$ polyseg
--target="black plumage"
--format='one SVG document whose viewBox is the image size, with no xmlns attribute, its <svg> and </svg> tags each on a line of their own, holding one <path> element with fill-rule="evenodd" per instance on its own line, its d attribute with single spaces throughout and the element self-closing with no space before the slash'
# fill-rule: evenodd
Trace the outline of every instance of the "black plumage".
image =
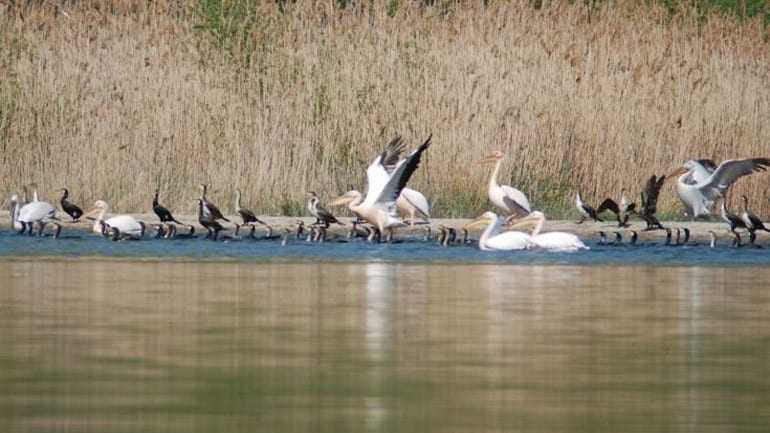
<svg viewBox="0 0 770 433">
<path fill-rule="evenodd" d="M 172 222 L 178 224 L 183 224 L 175 219 L 169 210 L 165 207 L 159 204 L 159 191 L 160 190 L 156 189 L 152 204 L 154 213 L 158 216 L 159 220 L 163 223 L 168 223 Z"/>
<path fill-rule="evenodd" d="M 69 196 L 69 192 L 67 188 L 62 188 L 62 196 L 60 202 L 62 209 L 66 213 L 71 217 L 73 222 L 77 222 L 83 214 L 83 212 L 81 208 L 71 202 L 67 200 Z"/>
</svg>

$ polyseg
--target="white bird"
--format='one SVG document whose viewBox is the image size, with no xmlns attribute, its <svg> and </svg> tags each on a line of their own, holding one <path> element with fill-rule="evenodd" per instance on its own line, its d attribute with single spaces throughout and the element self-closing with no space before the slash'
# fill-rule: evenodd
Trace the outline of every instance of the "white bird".
<svg viewBox="0 0 770 433">
<path fill-rule="evenodd" d="M 92 210 L 82 216 L 94 220 L 93 232 L 104 234 L 102 222 L 106 225 L 108 229 L 118 229 L 120 237 L 128 237 L 136 239 L 143 237 L 145 230 L 145 225 L 129 215 L 117 215 L 105 220 L 105 216 L 109 209 L 109 205 L 103 200 L 96 201 Z"/>
<path fill-rule="evenodd" d="M 22 206 L 23 205 L 19 202 L 19 198 L 17 194 L 13 194 L 9 201 L 10 206 L 9 210 L 9 214 L 11 219 L 11 225 L 14 230 L 21 231 L 24 227 L 18 219 L 19 212 Z"/>
<path fill-rule="evenodd" d="M 561 252 L 570 252 L 590 249 L 576 235 L 564 232 L 554 232 L 540 233 L 545 223 L 545 215 L 539 211 L 534 211 L 527 216 L 515 222 L 510 228 L 519 228 L 530 225 L 534 225 L 531 235 L 531 240 L 536 248 L 552 251 Z"/>
<path fill-rule="evenodd" d="M 479 248 L 484 251 L 504 251 L 525 250 L 534 246 L 531 236 L 527 233 L 516 231 L 510 231 L 499 233 L 504 222 L 498 215 L 491 211 L 487 211 L 473 221 L 465 225 L 463 228 L 468 229 L 483 225 L 488 225 L 479 239 Z"/>
<path fill-rule="evenodd" d="M 18 222 L 22 225 L 21 232 L 22 234 L 27 228 L 32 236 L 34 225 L 38 223 L 38 235 L 42 235 L 46 224 L 51 223 L 57 227 L 54 237 L 58 237 L 61 230 L 61 225 L 53 221 L 56 219 L 56 208 L 48 202 L 39 201 L 35 183 L 30 185 L 33 189 L 33 200 L 19 208 L 15 223 Z"/>
<path fill-rule="evenodd" d="M 399 160 L 390 171 L 385 164 L 392 161 L 391 150 L 392 140 L 387 149 L 374 159 L 367 169 L 367 190 L 366 197 L 361 201 L 361 194 L 356 191 L 351 191 L 331 202 L 330 205 L 338 205 L 347 203 L 351 211 L 360 218 L 366 221 L 383 233 L 387 230 L 391 231 L 397 227 L 401 227 L 406 225 L 401 219 L 396 216 L 396 202 L 406 184 L 419 165 L 422 153 L 430 146 L 432 135 L 424 143 L 404 159 Z"/>
<path fill-rule="evenodd" d="M 425 196 L 420 192 L 410 188 L 404 187 L 396 201 L 396 207 L 399 213 L 404 220 L 408 220 L 411 226 L 413 227 L 418 216 L 427 222 L 430 216 L 430 206 Z M 389 142 L 382 155 L 381 164 L 390 175 L 400 162 L 404 160 L 401 156 L 405 146 L 401 136 L 397 136 Z"/>
<path fill-rule="evenodd" d="M 770 164 L 770 158 L 751 158 L 739 160 L 728 160 L 723 162 L 712 172 L 708 174 L 710 165 L 702 162 L 708 160 L 691 160 L 686 162 L 684 166 L 674 171 L 668 178 L 678 176 L 676 188 L 677 194 L 684 205 L 688 214 L 694 218 L 711 215 L 711 209 L 718 198 L 723 197 L 733 183 L 742 177 L 758 171 L 764 171 Z"/>
<path fill-rule="evenodd" d="M 524 209 L 528 214 L 532 209 L 526 195 L 517 189 L 507 185 L 498 185 L 497 179 L 504 155 L 501 151 L 496 151 L 480 162 L 483 164 L 495 163 L 495 167 L 490 177 L 488 195 L 491 202 L 500 209 L 509 214 L 516 214 L 520 209 Z M 525 215 L 516 215 L 520 217 Z"/>
<path fill-rule="evenodd" d="M 423 194 L 416 190 L 404 187 L 402 190 L 396 202 L 397 209 L 404 219 L 409 221 L 410 225 L 413 227 L 418 216 L 426 222 L 427 222 L 430 217 L 430 206 L 427 199 Z"/>
</svg>

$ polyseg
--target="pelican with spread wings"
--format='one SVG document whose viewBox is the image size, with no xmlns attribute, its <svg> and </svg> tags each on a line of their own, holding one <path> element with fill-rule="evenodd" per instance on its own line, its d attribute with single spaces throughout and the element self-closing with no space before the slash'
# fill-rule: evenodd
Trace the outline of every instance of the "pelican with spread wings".
<svg viewBox="0 0 770 433">
<path fill-rule="evenodd" d="M 770 165 L 770 158 L 750 158 L 746 159 L 726 160 L 714 168 L 714 163 L 709 160 L 689 160 L 680 168 L 667 177 L 678 176 L 676 190 L 680 199 L 685 206 L 688 215 L 694 218 L 710 215 L 712 207 L 718 199 L 724 197 L 729 188 L 740 178 L 759 171 L 765 171 Z"/>
<path fill-rule="evenodd" d="M 432 134 L 425 142 L 405 158 L 400 158 L 401 147 L 400 142 L 391 141 L 384 151 L 375 158 L 367 169 L 367 181 L 368 185 L 365 198 L 361 199 L 361 195 L 354 191 L 349 192 L 330 203 L 332 205 L 348 204 L 351 211 L 360 218 L 372 225 L 383 233 L 387 230 L 391 231 L 397 227 L 406 226 L 405 222 L 396 216 L 397 202 L 409 180 L 418 167 L 423 153 L 431 144 Z"/>
</svg>

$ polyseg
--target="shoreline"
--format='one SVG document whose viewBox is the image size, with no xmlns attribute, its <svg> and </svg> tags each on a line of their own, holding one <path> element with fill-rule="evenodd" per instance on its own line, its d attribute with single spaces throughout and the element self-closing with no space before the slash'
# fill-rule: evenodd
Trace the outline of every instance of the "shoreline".
<svg viewBox="0 0 770 433">
<path fill-rule="evenodd" d="M 599 240 L 599 232 L 604 230 L 609 241 L 614 241 L 615 232 L 620 232 L 625 240 L 635 230 L 641 239 L 663 239 L 667 236 L 665 230 L 644 231 L 645 223 L 637 220 L 629 221 L 630 227 L 618 228 L 616 221 L 595 222 L 589 221 L 579 224 L 570 220 L 547 220 L 543 232 L 560 231 L 572 233 L 584 239 Z M 726 239 L 730 236 L 726 222 L 662 221 L 663 226 L 673 229 L 675 238 L 677 228 L 688 228 L 691 232 L 691 240 L 707 241 L 710 237 L 709 231 L 714 231 L 720 239 Z M 395 230 L 394 236 L 423 236 L 428 225 L 434 234 L 440 225 L 454 228 L 460 230 L 464 224 L 473 220 L 469 218 L 437 218 L 430 220 L 430 224 L 418 224 L 413 227 L 406 227 Z M 306 226 L 314 222 L 315 218 L 308 216 L 296 217 L 274 216 L 259 216 L 259 218 L 274 228 L 273 234 L 278 234 L 281 229 L 288 226 L 295 227 L 298 221 L 303 221 Z M 86 232 L 92 229 L 92 222 L 69 223 L 69 216 L 59 212 L 58 216 L 62 221 L 63 232 L 73 230 Z M 338 217 L 345 225 L 332 225 L 329 230 L 330 235 L 346 235 L 350 227 L 354 217 Z M 157 215 L 146 213 L 131 213 L 130 215 L 148 225 L 148 231 L 158 223 Z M 197 234 L 206 232 L 197 222 L 197 215 L 177 215 L 176 218 L 182 223 L 195 226 Z M 8 211 L 0 211 L 0 231 L 10 230 L 10 216 Z M 224 223 L 225 231 L 232 233 L 236 226 L 231 223 Z M 239 216 L 225 215 L 229 220 L 236 222 L 241 221 Z M 475 229 L 471 231 L 471 237 L 477 238 L 482 230 Z M 257 235 L 263 234 L 265 229 L 257 224 Z M 762 240 L 763 235 L 758 233 L 758 240 Z"/>
</svg>

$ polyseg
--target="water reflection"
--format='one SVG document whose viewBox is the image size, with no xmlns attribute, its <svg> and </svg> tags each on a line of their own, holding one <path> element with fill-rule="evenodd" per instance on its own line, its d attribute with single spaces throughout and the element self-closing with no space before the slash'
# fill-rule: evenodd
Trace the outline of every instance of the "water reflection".
<svg viewBox="0 0 770 433">
<path fill-rule="evenodd" d="M 770 380 L 765 373 L 770 360 L 770 293 L 757 283 L 770 277 L 770 269 L 497 266 L 365 264 L 249 264 L 61 261 L 27 262 L 0 262 L 0 431 L 199 432 L 307 431 L 498 432 L 762 431 L 770 422 Z"/>
</svg>

